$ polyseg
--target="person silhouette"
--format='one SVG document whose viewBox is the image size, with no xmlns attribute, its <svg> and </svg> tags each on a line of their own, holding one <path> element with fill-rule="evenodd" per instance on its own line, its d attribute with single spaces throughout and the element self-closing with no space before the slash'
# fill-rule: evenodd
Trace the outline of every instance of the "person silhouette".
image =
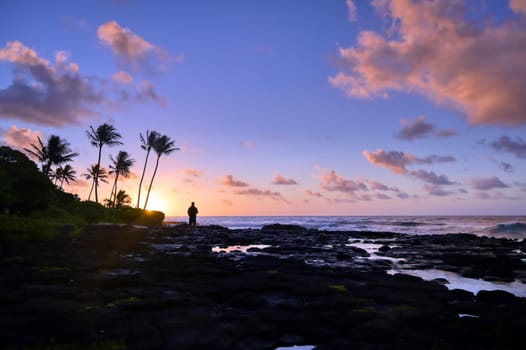
<svg viewBox="0 0 526 350">
<path fill-rule="evenodd" d="M 198 213 L 198 210 L 193 201 L 187 211 L 189 218 L 189 224 L 193 226 L 196 226 L 196 217 Z"/>
</svg>

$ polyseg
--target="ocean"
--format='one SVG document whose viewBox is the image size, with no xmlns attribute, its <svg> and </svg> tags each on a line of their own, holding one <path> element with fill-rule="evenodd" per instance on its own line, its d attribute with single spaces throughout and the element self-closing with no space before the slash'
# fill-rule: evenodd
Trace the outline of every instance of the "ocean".
<svg viewBox="0 0 526 350">
<path fill-rule="evenodd" d="M 516 239 L 526 239 L 526 216 L 198 216 L 198 225 L 217 225 L 233 229 L 257 229 L 270 224 L 291 224 L 326 231 L 357 231 L 390 232 L 419 235 L 426 234 L 438 234 L 465 233 L 486 236 Z M 187 217 L 173 216 L 168 216 L 165 220 L 169 225 L 181 222 L 187 222 Z"/>
</svg>

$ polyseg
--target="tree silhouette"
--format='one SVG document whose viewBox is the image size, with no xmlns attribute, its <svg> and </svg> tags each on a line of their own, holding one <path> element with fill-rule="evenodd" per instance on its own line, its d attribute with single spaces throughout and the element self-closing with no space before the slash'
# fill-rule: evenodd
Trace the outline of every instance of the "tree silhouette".
<svg viewBox="0 0 526 350">
<path fill-rule="evenodd" d="M 164 154 L 168 155 L 173 152 L 179 150 L 179 148 L 174 147 L 174 141 L 167 136 L 163 135 L 156 139 L 152 147 L 157 155 L 156 163 L 153 175 L 152 175 L 143 209 L 146 209 L 150 193 L 155 176 L 158 169 L 159 161 L 160 157 Z"/>
<path fill-rule="evenodd" d="M 117 208 L 121 208 L 125 206 L 128 206 L 131 202 L 131 197 L 123 190 L 119 190 L 115 198 L 115 207 Z"/>
<path fill-rule="evenodd" d="M 110 158 L 113 164 L 110 167 L 110 174 L 115 174 L 114 184 L 113 185 L 109 200 L 111 203 L 116 202 L 117 189 L 118 179 L 120 175 L 126 178 L 130 175 L 130 170 L 131 166 L 135 163 L 135 160 L 130 158 L 129 154 L 125 151 L 120 151 L 115 159 L 110 155 Z"/>
<path fill-rule="evenodd" d="M 88 198 L 88 201 L 90 201 L 94 187 L 96 192 L 96 186 L 98 186 L 98 181 L 94 181 L 95 177 L 96 178 L 102 182 L 107 183 L 108 183 L 106 170 L 103 168 L 99 168 L 99 164 L 95 164 L 91 165 L 91 167 L 86 169 L 88 173 L 84 173 L 80 175 L 82 176 L 88 180 L 93 180 L 92 183 Z"/>
<path fill-rule="evenodd" d="M 142 173 L 139 185 L 137 200 L 136 208 L 140 208 L 140 201 L 141 189 L 146 169 L 149 155 L 152 148 L 156 141 L 160 136 L 159 132 L 146 130 L 146 137 L 143 137 L 142 133 L 140 133 L 141 148 L 146 151 L 146 156 Z"/>
<path fill-rule="evenodd" d="M 95 130 L 92 125 L 86 132 L 89 139 L 92 145 L 98 148 L 98 159 L 96 164 L 98 169 L 100 168 L 101 156 L 102 148 L 105 144 L 111 147 L 117 145 L 123 145 L 119 140 L 121 136 L 116 130 L 114 126 L 106 123 L 99 125 Z M 93 183 L 92 189 L 95 188 L 95 200 L 98 204 L 98 184 L 99 176 L 97 172 L 93 178 L 94 185 Z"/>
<path fill-rule="evenodd" d="M 71 165 L 67 164 L 63 167 L 58 167 L 55 171 L 54 177 L 56 182 L 59 182 L 59 186 L 62 190 L 63 188 L 63 183 L 65 182 L 69 185 L 71 181 L 75 181 L 76 179 L 76 172 Z"/>
<path fill-rule="evenodd" d="M 74 157 L 78 156 L 78 153 L 72 152 L 70 148 L 70 144 L 56 135 L 50 135 L 45 146 L 39 136 L 38 138 L 37 136 L 38 144 L 30 144 L 30 148 L 24 148 L 25 151 L 42 163 L 42 172 L 48 177 L 52 176 L 51 171 L 51 167 L 54 165 L 60 165 L 71 161 Z"/>
</svg>

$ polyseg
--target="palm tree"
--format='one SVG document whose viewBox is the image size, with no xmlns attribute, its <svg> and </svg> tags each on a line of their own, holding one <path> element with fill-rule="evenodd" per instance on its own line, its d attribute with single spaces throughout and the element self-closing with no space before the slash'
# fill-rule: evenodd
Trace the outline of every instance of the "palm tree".
<svg viewBox="0 0 526 350">
<path fill-rule="evenodd" d="M 131 202 L 131 197 L 123 190 L 119 190 L 115 198 L 115 206 L 116 208 L 120 208 L 124 206 L 128 206 Z"/>
<path fill-rule="evenodd" d="M 86 131 L 88 138 L 93 146 L 98 147 L 98 156 L 97 167 L 100 168 L 101 157 L 101 153 L 103 145 L 107 145 L 111 147 L 117 145 L 123 145 L 119 140 L 121 136 L 116 130 L 114 126 L 106 123 L 99 125 L 96 130 L 92 126 Z M 98 204 L 98 182 L 99 178 L 97 173 L 93 179 L 95 191 L 95 200 Z"/>
<path fill-rule="evenodd" d="M 146 209 L 150 193 L 153 182 L 158 168 L 160 156 L 164 154 L 168 155 L 174 151 L 180 150 L 174 146 L 174 141 L 167 136 L 163 135 L 158 137 L 152 146 L 157 155 L 156 163 L 154 171 L 149 186 L 145 203 L 143 209 Z"/>
<path fill-rule="evenodd" d="M 150 132 L 148 129 L 146 132 L 146 137 L 143 137 L 142 133 L 140 133 L 141 148 L 146 151 L 146 156 L 142 173 L 139 185 L 137 201 L 136 208 L 140 208 L 140 201 L 141 189 L 147 165 L 149 154 L 153 146 L 156 141 L 160 136 L 158 132 L 154 131 Z"/>
<path fill-rule="evenodd" d="M 70 148 L 70 144 L 56 135 L 50 135 L 45 146 L 39 136 L 38 138 L 37 136 L 38 144 L 30 144 L 31 148 L 25 148 L 23 149 L 42 163 L 42 171 L 47 177 L 51 176 L 51 167 L 54 165 L 60 165 L 71 161 L 74 157 L 78 156 L 78 153 L 72 152 Z"/>
<path fill-rule="evenodd" d="M 130 168 L 135 162 L 135 160 L 130 158 L 129 154 L 125 151 L 119 151 L 119 152 L 115 160 L 110 154 L 110 158 L 113 164 L 114 165 L 110 165 L 110 170 L 111 168 L 110 174 L 113 173 L 115 174 L 114 184 L 113 185 L 109 200 L 115 202 L 116 197 L 117 193 L 117 185 L 118 179 L 120 175 L 124 176 L 126 179 L 130 174 Z"/>
<path fill-rule="evenodd" d="M 89 168 L 87 168 L 87 173 L 84 173 L 80 176 L 82 176 L 88 180 L 93 180 L 91 188 L 89 193 L 88 200 L 88 202 L 91 198 L 91 195 L 95 187 L 98 186 L 98 182 L 94 181 L 95 177 L 96 178 L 102 182 L 107 183 L 108 183 L 107 178 L 106 169 L 104 168 L 99 168 L 99 164 L 94 164 Z"/>
<path fill-rule="evenodd" d="M 58 167 L 55 171 L 55 179 L 56 181 L 60 181 L 59 186 L 62 190 L 63 188 L 63 183 L 65 182 L 69 185 L 71 180 L 72 181 L 76 181 L 76 172 L 71 165 L 67 164 L 63 167 Z"/>
</svg>

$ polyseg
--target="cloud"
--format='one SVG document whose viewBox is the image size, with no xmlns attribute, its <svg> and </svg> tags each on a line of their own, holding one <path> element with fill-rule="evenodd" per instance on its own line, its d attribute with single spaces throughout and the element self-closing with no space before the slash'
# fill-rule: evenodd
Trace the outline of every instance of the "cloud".
<svg viewBox="0 0 526 350">
<path fill-rule="evenodd" d="M 283 176 L 278 173 L 275 177 L 272 183 L 272 184 L 277 185 L 297 185 L 297 182 L 293 179 L 292 178 L 288 179 L 284 178 Z"/>
<path fill-rule="evenodd" d="M 509 173 L 513 173 L 514 171 L 514 169 L 512 165 L 506 162 L 501 161 L 500 163 L 499 161 L 499 168 L 504 171 Z"/>
<path fill-rule="evenodd" d="M 363 151 L 363 154 L 368 161 L 372 164 L 382 166 L 398 174 L 407 174 L 406 166 L 413 164 L 430 164 L 457 161 L 453 156 L 445 156 L 431 155 L 424 158 L 419 158 L 409 153 L 405 153 L 400 151 L 384 151 L 383 149 L 379 149 L 374 152 L 370 152 L 366 150 Z"/>
<path fill-rule="evenodd" d="M 254 145 L 251 141 L 245 140 L 246 141 L 241 141 L 241 145 L 247 148 L 253 148 L 254 146 Z"/>
<path fill-rule="evenodd" d="M 18 129 L 15 124 L 8 129 L 9 130 L 0 129 L 0 135 L 4 138 L 7 145 L 11 147 L 20 149 L 27 148 L 32 144 L 38 143 L 37 138 L 44 139 L 43 135 L 41 131 L 32 131 L 31 129 L 25 128 Z"/>
<path fill-rule="evenodd" d="M 358 191 L 367 191 L 368 189 L 364 182 L 350 180 L 345 178 L 337 173 L 333 170 L 325 172 L 321 177 L 321 188 L 328 191 L 335 191 L 348 193 Z"/>
<path fill-rule="evenodd" d="M 349 13 L 349 17 L 348 17 L 350 22 L 355 22 L 357 19 L 357 10 L 354 0 L 347 0 L 346 3 Z"/>
<path fill-rule="evenodd" d="M 240 195 L 252 196 L 257 197 L 268 197 L 274 200 L 277 200 L 287 202 L 282 196 L 279 192 L 275 192 L 268 190 L 262 190 L 255 188 L 249 188 L 245 190 L 239 190 L 235 192 L 235 194 Z"/>
<path fill-rule="evenodd" d="M 456 192 L 443 190 L 440 186 L 434 185 L 426 185 L 425 188 L 426 191 L 427 189 L 428 194 L 433 196 L 442 197 L 449 196 L 455 194 L 455 193 Z"/>
<path fill-rule="evenodd" d="M 410 174 L 422 180 L 431 184 L 438 185 L 451 185 L 455 184 L 454 182 L 450 181 L 446 175 L 436 175 L 433 171 L 429 172 L 422 170 L 418 170 L 416 171 L 411 171 Z"/>
<path fill-rule="evenodd" d="M 138 101 L 150 100 L 158 103 L 162 106 L 166 106 L 167 102 L 165 98 L 157 94 L 153 85 L 153 84 L 148 81 L 144 80 L 137 84 L 136 91 L 136 97 Z"/>
<path fill-rule="evenodd" d="M 524 1 L 515 0 L 510 3 L 511 8 L 521 15 L 507 19 L 499 24 L 488 22 L 477 22 L 469 16 L 469 9 L 464 1 L 437 0 L 433 1 L 396 0 L 384 1 L 376 0 L 375 9 L 391 18 L 393 25 L 384 33 L 364 30 L 360 32 L 356 46 L 338 49 L 345 69 L 328 79 L 332 86 L 342 89 L 349 97 L 362 98 L 388 97 L 390 91 L 418 93 L 437 103 L 461 111 L 471 124 L 493 124 L 509 126 L 526 124 L 526 75 L 522 74 L 526 60 L 526 21 L 524 17 Z"/>
<path fill-rule="evenodd" d="M 377 165 L 382 166 L 398 174 L 406 174 L 407 172 L 406 166 L 414 161 L 415 157 L 413 155 L 398 151 L 390 151 L 386 152 L 381 149 L 379 149 L 374 152 L 370 152 L 366 150 L 363 151 L 363 154 L 370 163 Z"/>
<path fill-rule="evenodd" d="M 522 0 L 510 0 L 509 5 L 512 10 L 518 14 L 526 14 L 526 1 Z"/>
<path fill-rule="evenodd" d="M 115 82 L 123 84 L 129 84 L 133 83 L 133 78 L 129 73 L 122 71 L 120 71 L 112 75 L 112 78 Z"/>
<path fill-rule="evenodd" d="M 479 190 L 489 190 L 497 188 L 507 188 L 508 186 L 501 181 L 498 177 L 494 176 L 493 177 L 475 178 L 469 179 L 468 182 L 470 186 L 474 189 Z"/>
<path fill-rule="evenodd" d="M 321 198 L 324 196 L 321 193 L 312 191 L 310 190 L 306 190 L 305 192 L 308 196 L 317 198 Z"/>
<path fill-rule="evenodd" d="M 108 46 L 124 65 L 128 66 L 135 70 L 140 69 L 155 67 L 163 69 L 170 60 L 174 59 L 178 61 L 183 61 L 183 56 L 172 57 L 163 49 L 156 46 L 134 33 L 128 28 L 121 27 L 116 21 L 110 21 L 99 26 L 97 32 L 99 40 L 105 45 Z"/>
<path fill-rule="evenodd" d="M 96 108 L 103 104 L 106 100 L 98 85 L 99 80 L 81 75 L 77 64 L 68 62 L 70 55 L 62 51 L 57 51 L 54 65 L 47 60 L 39 57 L 35 50 L 29 48 L 17 41 L 7 43 L 6 47 L 0 49 L 0 61 L 7 61 L 14 65 L 14 78 L 10 86 L 5 89 L 0 89 L 0 117 L 6 119 L 15 119 L 34 124 L 59 127 L 65 125 L 80 124 L 83 118 L 93 119 L 97 114 Z"/>
<path fill-rule="evenodd" d="M 384 191 L 388 191 L 399 192 L 399 189 L 390 187 L 382 183 L 375 181 L 367 181 L 371 186 L 372 189 L 377 190 Z"/>
<path fill-rule="evenodd" d="M 232 175 L 227 175 L 219 182 L 223 185 L 233 187 L 245 187 L 249 186 L 248 183 L 242 182 L 243 181 L 234 180 Z"/>
<path fill-rule="evenodd" d="M 400 120 L 403 127 L 399 132 L 395 134 L 395 137 L 402 139 L 408 140 L 412 140 L 418 138 L 422 138 L 428 136 L 434 135 L 439 137 L 446 138 L 455 135 L 455 131 L 449 129 L 437 131 L 431 123 L 427 122 L 427 116 L 420 116 L 414 121 L 409 120 L 404 118 Z"/>
<path fill-rule="evenodd" d="M 491 145 L 495 150 L 500 151 L 507 152 L 513 154 L 517 157 L 522 159 L 526 159 L 526 144 L 519 136 L 514 140 L 507 136 L 502 136 L 501 138 L 491 144 Z"/>
<path fill-rule="evenodd" d="M 188 176 L 192 177 L 197 178 L 202 176 L 203 172 L 197 169 L 189 168 L 185 168 L 181 171 L 187 176 Z"/>
</svg>

